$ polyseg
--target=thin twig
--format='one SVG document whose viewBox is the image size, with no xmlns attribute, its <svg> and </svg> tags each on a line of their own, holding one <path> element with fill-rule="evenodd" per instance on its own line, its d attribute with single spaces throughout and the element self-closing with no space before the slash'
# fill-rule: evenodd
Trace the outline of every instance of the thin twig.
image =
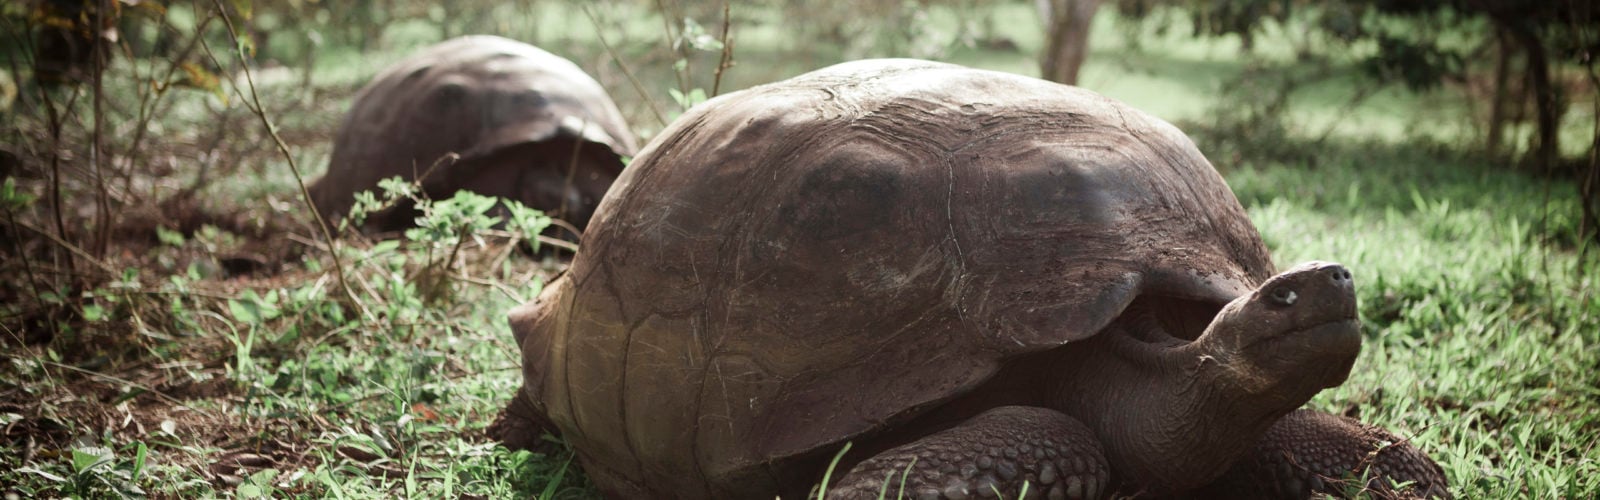
<svg viewBox="0 0 1600 500">
<path fill-rule="evenodd" d="M 517 303 L 525 303 L 527 300 L 516 293 L 498 280 L 489 280 L 467 276 L 464 274 L 459 277 L 462 281 L 496 289 Z"/>
<path fill-rule="evenodd" d="M 51 193 L 50 200 L 52 213 L 59 237 L 56 241 L 64 243 L 68 237 L 65 227 L 62 204 L 62 196 L 60 154 L 62 119 L 49 90 L 41 90 L 46 111 L 51 138 L 49 157 L 51 176 Z M 76 274 L 74 259 L 68 254 L 63 260 L 71 274 Z M 68 107 L 75 101 L 75 97 L 69 100 Z"/>
<path fill-rule="evenodd" d="M 581 237 L 582 231 L 564 219 L 556 218 L 552 218 L 549 224 L 565 230 L 573 234 L 574 236 Z M 540 240 L 542 244 L 545 240 L 542 238 Z"/>
<path fill-rule="evenodd" d="M 674 14 L 670 15 L 663 0 L 654 0 L 664 26 L 665 35 L 669 51 L 677 51 L 684 62 L 684 69 L 675 71 L 679 86 L 679 90 L 686 96 L 690 90 L 690 84 L 688 77 L 691 73 L 690 68 L 690 55 L 689 48 L 683 42 L 681 31 L 674 31 L 673 22 L 678 16 Z"/>
<path fill-rule="evenodd" d="M 94 257 L 82 249 L 48 231 L 19 220 L 14 220 L 14 224 L 46 237 L 62 248 L 67 250 L 94 265 L 112 277 L 119 275 L 113 267 Z M 76 275 L 76 270 L 69 264 L 68 269 L 69 275 Z"/>
<path fill-rule="evenodd" d="M 17 254 L 22 263 L 29 286 L 32 290 L 34 300 L 42 302 L 42 292 L 38 286 L 38 280 L 33 268 L 32 261 L 22 247 L 21 238 L 10 238 Z M 54 315 L 46 315 L 52 332 L 61 331 Z M 8 219 L 14 226 L 19 225 L 14 211 L 8 207 L 5 211 Z"/>
<path fill-rule="evenodd" d="M 536 239 L 540 245 L 546 245 L 564 249 L 576 253 L 580 247 L 576 244 L 572 243 L 568 241 L 543 235 L 536 235 Z M 517 239 L 519 236 L 504 230 L 482 230 L 483 234 L 511 239 Z M 552 219 L 552 226 L 559 222 L 561 227 L 573 230 L 572 226 L 564 221 L 557 219 Z"/>
<path fill-rule="evenodd" d="M 436 159 L 429 167 L 420 173 L 416 173 L 416 166 L 414 161 L 412 167 L 413 179 L 408 183 L 414 188 L 412 196 L 401 196 L 388 199 L 382 204 L 367 211 L 366 221 L 370 221 L 375 219 L 384 220 L 397 216 L 403 208 L 402 202 L 419 203 L 428 196 L 424 183 L 434 172 L 445 166 L 454 166 L 460 158 L 459 153 L 449 152 Z M 452 178 L 461 173 L 453 170 L 448 177 Z M 445 182 L 449 183 L 448 178 Z"/>
<path fill-rule="evenodd" d="M 141 101 L 139 105 L 140 115 L 134 132 L 134 136 L 124 154 L 130 166 L 124 179 L 125 186 L 130 183 L 133 175 L 131 165 L 136 164 L 139 159 L 137 155 L 142 151 L 141 145 L 149 130 L 149 122 L 160 113 L 155 112 L 160 106 L 177 73 L 181 69 L 183 61 L 187 60 L 197 47 L 210 22 L 218 17 L 212 13 L 196 24 L 193 36 L 185 47 L 175 56 L 170 57 L 166 73 L 153 88 L 151 92 L 141 93 Z M 167 26 L 166 17 L 162 16 L 158 31 Z M 218 129 L 226 129 L 226 125 L 222 125 Z M 207 167 L 202 165 L 202 170 Z"/>
<path fill-rule="evenodd" d="M 102 378 L 125 384 L 145 390 L 177 406 L 186 408 L 211 417 L 216 417 L 208 410 L 191 406 L 176 398 L 147 385 L 129 380 L 103 373 L 45 360 L 37 360 L 41 363 L 77 372 L 94 377 Z"/>
<path fill-rule="evenodd" d="M 618 66 L 635 89 L 645 101 L 655 117 L 662 126 L 666 126 L 668 122 L 656 103 L 642 85 L 635 77 L 605 38 L 602 27 L 588 5 L 584 5 L 582 9 L 594 27 L 596 36 L 609 55 Z"/>
<path fill-rule="evenodd" d="M 331 248 L 320 242 L 310 238 L 292 233 L 288 233 L 285 238 L 293 241 L 321 251 L 331 251 Z"/>
<path fill-rule="evenodd" d="M 568 201 L 570 197 L 565 193 L 573 189 L 573 182 L 576 172 L 584 142 L 584 137 L 590 124 L 589 120 L 583 120 L 583 126 L 577 133 L 577 139 L 572 142 L 572 151 L 570 155 L 566 173 L 564 177 L 563 195 L 561 198 L 561 202 L 556 213 L 558 217 L 567 217 Z"/>
<path fill-rule="evenodd" d="M 725 70 L 731 67 L 733 46 L 730 35 L 731 23 L 731 0 L 724 0 L 722 31 L 722 51 L 719 62 L 714 74 L 714 79 L 712 93 L 712 97 L 719 95 L 721 81 Z"/>
<path fill-rule="evenodd" d="M 250 101 L 246 105 L 259 119 L 286 161 L 296 181 L 306 206 L 311 212 L 316 223 L 334 251 L 330 252 L 336 275 L 347 298 L 355 308 L 361 312 L 361 317 L 368 318 L 371 314 L 349 286 L 341 259 L 337 251 L 337 241 L 312 199 L 303 177 L 291 152 L 266 115 L 258 94 L 243 46 L 237 42 L 239 36 L 237 31 L 220 0 L 212 0 L 233 41 L 250 92 Z M 202 43 L 202 47 L 211 55 L 209 45 Z"/>
<path fill-rule="evenodd" d="M 435 261 L 432 257 L 432 246 L 428 246 L 428 264 L 419 273 L 425 281 L 424 293 L 432 299 L 436 300 L 440 298 L 438 288 L 444 284 L 444 279 L 448 274 L 449 270 L 454 266 L 457 255 L 467 240 L 470 229 L 470 225 L 464 224 L 457 231 L 457 241 L 453 246 L 445 259 L 441 261 Z M 436 266 L 443 266 L 436 270 Z"/>
<path fill-rule="evenodd" d="M 92 38 L 90 49 L 93 73 L 92 78 L 93 94 L 92 99 L 93 117 L 90 148 L 91 167 L 93 168 L 96 193 L 95 236 L 93 240 L 93 254 L 98 258 L 104 258 L 108 249 L 110 236 L 111 214 L 109 197 L 105 182 L 105 165 L 103 137 L 104 119 L 104 94 L 103 75 L 108 54 L 105 45 L 102 41 L 102 32 L 106 26 L 105 15 L 110 6 L 106 0 L 96 2 L 91 30 Z"/>
</svg>

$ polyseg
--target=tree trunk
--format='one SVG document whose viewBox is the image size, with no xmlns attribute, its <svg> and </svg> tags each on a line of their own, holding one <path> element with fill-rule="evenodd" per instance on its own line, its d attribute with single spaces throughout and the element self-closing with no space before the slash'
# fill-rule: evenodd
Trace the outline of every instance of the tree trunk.
<svg viewBox="0 0 1600 500">
<path fill-rule="evenodd" d="M 1550 70 L 1544 48 L 1536 33 L 1525 27 L 1512 27 L 1510 31 L 1524 50 L 1526 58 L 1526 76 L 1535 101 L 1537 142 L 1533 158 L 1536 168 L 1543 170 L 1553 167 L 1559 153 L 1558 135 L 1559 117 L 1560 112 L 1558 98 L 1550 77 Z"/>
<path fill-rule="evenodd" d="M 1093 17 L 1103 0 L 1036 0 L 1041 16 L 1045 21 L 1047 29 L 1047 39 L 1041 64 L 1041 77 L 1052 81 L 1072 85 L 1077 83 L 1079 71 L 1087 55 L 1090 30 Z"/>
<path fill-rule="evenodd" d="M 1506 108 L 1508 98 L 1509 68 L 1513 50 L 1512 42 L 1504 31 L 1497 29 L 1497 53 L 1488 129 L 1486 140 L 1486 152 L 1489 157 L 1493 158 L 1498 157 L 1504 136 L 1504 127 L 1506 119 Z"/>
</svg>

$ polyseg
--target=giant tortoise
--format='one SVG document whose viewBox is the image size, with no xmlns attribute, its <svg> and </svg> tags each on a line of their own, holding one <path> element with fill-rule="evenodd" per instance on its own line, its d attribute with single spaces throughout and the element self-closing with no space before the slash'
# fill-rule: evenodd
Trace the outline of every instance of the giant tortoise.
<svg viewBox="0 0 1600 500">
<path fill-rule="evenodd" d="M 801 498 L 822 480 L 834 460 L 830 496 L 946 498 L 1025 494 L 1056 498 L 1104 498 L 1114 494 L 1235 498 L 1340 493 L 1340 479 L 1368 477 L 1375 491 L 1389 491 L 1389 481 L 1414 482 L 1413 494 L 1448 496 L 1441 469 L 1404 440 L 1346 418 L 1297 409 L 1316 393 L 1344 381 L 1362 345 L 1351 273 L 1337 264 L 1312 262 L 1275 275 L 1267 249 L 1227 185 L 1189 139 L 1169 124 L 1089 91 L 1024 77 L 909 59 L 846 63 L 708 101 L 679 119 L 647 146 L 601 204 L 569 272 L 509 317 L 522 352 L 524 385 L 489 431 L 511 447 L 532 447 L 545 430 L 565 438 L 598 488 L 616 498 Z"/>
<path fill-rule="evenodd" d="M 622 157 L 634 154 L 637 142 L 602 86 L 572 62 L 530 45 L 496 36 L 465 36 L 434 45 L 389 67 L 360 90 L 338 132 L 326 175 L 309 188 L 315 205 L 330 224 L 349 212 L 357 192 L 377 189 L 379 179 L 398 176 L 411 181 L 422 175 L 423 192 L 434 199 L 446 198 L 461 189 L 516 200 L 583 228 L 599 200 L 623 169 Z M 409 227 L 415 214 L 407 203 L 368 218 L 366 228 L 378 232 Z"/>
</svg>

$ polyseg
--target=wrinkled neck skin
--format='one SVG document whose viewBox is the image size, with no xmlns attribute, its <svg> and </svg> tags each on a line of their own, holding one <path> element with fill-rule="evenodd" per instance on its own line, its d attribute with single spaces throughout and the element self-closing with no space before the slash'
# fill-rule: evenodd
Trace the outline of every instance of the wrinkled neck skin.
<svg viewBox="0 0 1600 500">
<path fill-rule="evenodd" d="M 1249 390 L 1237 383 L 1237 373 L 1221 365 L 1222 348 L 1211 334 L 1191 343 L 1149 343 L 1131 337 L 1123 328 L 1114 326 L 1089 341 L 1101 343 L 1102 349 L 1085 349 L 1058 386 L 1052 400 L 1066 404 L 1061 410 L 1083 421 L 1099 436 L 1115 473 L 1129 493 L 1143 492 L 1160 495 L 1180 492 L 1206 484 L 1226 471 L 1280 417 L 1303 404 L 1315 391 L 1302 398 L 1283 397 L 1284 391 Z"/>
</svg>

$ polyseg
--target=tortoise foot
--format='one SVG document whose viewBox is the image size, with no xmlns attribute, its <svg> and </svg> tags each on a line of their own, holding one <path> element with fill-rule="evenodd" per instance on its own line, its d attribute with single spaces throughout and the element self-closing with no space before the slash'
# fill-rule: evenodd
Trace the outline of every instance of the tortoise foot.
<svg viewBox="0 0 1600 500">
<path fill-rule="evenodd" d="M 1443 469 L 1409 442 L 1387 431 L 1348 418 L 1307 410 L 1296 410 L 1277 422 L 1260 441 L 1253 452 L 1242 459 L 1221 478 L 1207 488 L 1207 496 L 1213 498 L 1278 498 L 1301 499 L 1323 494 L 1344 498 L 1354 495 L 1373 498 L 1451 498 Z"/>
<path fill-rule="evenodd" d="M 873 456 L 857 465 L 830 490 L 829 498 L 907 498 L 926 499 L 1011 498 L 1096 499 L 1108 492 L 1109 468 L 1099 444 L 1085 425 L 1057 411 L 1039 408 L 1014 406 L 989 410 L 960 425 Z"/>
<path fill-rule="evenodd" d="M 559 443 L 544 438 L 545 434 L 557 434 L 555 428 L 543 419 L 530 402 L 525 390 L 519 389 L 511 401 L 486 430 L 486 435 L 512 450 L 528 450 L 536 453 L 553 454 L 560 451 Z"/>
</svg>

